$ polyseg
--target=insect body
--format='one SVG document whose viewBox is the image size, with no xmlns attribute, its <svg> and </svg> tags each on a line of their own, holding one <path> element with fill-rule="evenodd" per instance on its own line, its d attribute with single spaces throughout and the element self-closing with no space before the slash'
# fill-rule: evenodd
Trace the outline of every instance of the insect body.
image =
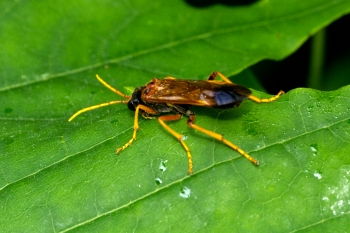
<svg viewBox="0 0 350 233">
<path fill-rule="evenodd" d="M 85 108 L 79 111 L 72 116 L 69 121 L 73 120 L 76 116 L 84 112 L 113 104 L 126 103 L 129 109 L 135 111 L 133 137 L 124 145 L 116 150 L 117 153 L 131 145 L 136 139 L 136 133 L 138 129 L 138 117 L 139 113 L 146 118 L 151 118 L 152 116 L 159 115 L 158 120 L 161 125 L 175 137 L 178 139 L 186 151 L 188 159 L 188 173 L 193 174 L 193 165 L 191 152 L 181 135 L 168 126 L 164 121 L 171 121 L 178 120 L 183 116 L 188 116 L 187 125 L 222 142 L 238 152 L 254 164 L 258 166 L 259 162 L 237 146 L 228 141 L 221 135 L 203 128 L 195 124 L 195 116 L 194 112 L 190 110 L 190 106 L 200 106 L 212 108 L 230 108 L 239 106 L 244 99 L 248 98 L 259 103 L 272 102 L 285 92 L 281 91 L 275 96 L 268 99 L 261 99 L 254 96 L 248 88 L 233 83 L 227 78 L 219 72 L 213 72 L 206 81 L 186 80 L 179 80 L 172 77 L 167 77 L 163 79 L 154 78 L 144 86 L 139 87 L 135 89 L 131 96 L 127 96 L 112 87 L 96 75 L 97 79 L 105 86 L 127 100 L 113 101 Z M 217 76 L 221 77 L 222 81 L 214 80 Z M 164 113 L 172 113 L 168 115 L 160 115 Z"/>
</svg>

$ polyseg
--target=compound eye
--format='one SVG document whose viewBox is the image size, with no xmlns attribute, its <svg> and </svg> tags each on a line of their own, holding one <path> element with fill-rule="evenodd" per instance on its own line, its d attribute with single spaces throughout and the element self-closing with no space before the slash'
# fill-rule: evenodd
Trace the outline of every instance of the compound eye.
<svg viewBox="0 0 350 233">
<path fill-rule="evenodd" d="M 127 104 L 129 109 L 133 111 L 135 111 L 136 108 L 139 104 L 139 100 L 137 99 L 134 99 L 130 100 Z"/>
<path fill-rule="evenodd" d="M 132 102 L 133 101 L 129 101 L 127 104 L 128 108 L 132 111 L 135 111 L 135 108 Z"/>
</svg>

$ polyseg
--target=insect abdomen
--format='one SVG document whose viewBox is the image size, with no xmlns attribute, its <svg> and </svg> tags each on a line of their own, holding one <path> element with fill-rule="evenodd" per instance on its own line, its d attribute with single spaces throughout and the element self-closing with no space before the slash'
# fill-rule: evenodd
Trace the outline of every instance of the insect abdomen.
<svg viewBox="0 0 350 233">
<path fill-rule="evenodd" d="M 237 106 L 246 98 L 245 96 L 237 95 L 237 94 L 233 92 L 229 92 L 220 90 L 214 93 L 214 98 L 217 105 L 216 107 L 223 108 L 228 108 L 232 107 Z"/>
<path fill-rule="evenodd" d="M 241 102 L 245 99 L 251 94 L 250 90 L 242 86 L 238 85 L 222 85 L 224 86 L 220 86 L 220 88 L 216 88 L 215 87 L 213 91 L 208 91 L 207 93 L 211 95 L 206 95 L 206 91 L 203 91 L 204 96 L 203 94 L 201 97 L 204 102 L 210 100 L 208 99 L 212 99 L 214 103 L 211 104 L 211 107 L 222 108 L 230 108 L 239 106 Z"/>
</svg>

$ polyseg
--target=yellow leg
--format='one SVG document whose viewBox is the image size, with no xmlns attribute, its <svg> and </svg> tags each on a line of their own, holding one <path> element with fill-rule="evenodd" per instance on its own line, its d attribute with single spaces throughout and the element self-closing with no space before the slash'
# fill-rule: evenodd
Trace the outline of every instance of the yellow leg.
<svg viewBox="0 0 350 233">
<path fill-rule="evenodd" d="M 258 103 L 267 103 L 277 100 L 283 93 L 284 95 L 284 91 L 280 91 L 276 96 L 269 98 L 265 98 L 261 99 L 257 97 L 252 95 L 248 96 L 248 98 Z"/>
<path fill-rule="evenodd" d="M 92 110 L 106 106 L 114 104 L 125 103 L 129 102 L 126 100 L 122 100 L 120 101 L 113 101 L 109 102 L 96 105 L 85 108 L 80 110 L 70 117 L 68 121 L 70 122 L 71 121 L 76 117 L 82 113 Z"/>
<path fill-rule="evenodd" d="M 180 114 L 176 114 L 178 115 L 168 115 L 160 116 L 158 119 L 159 123 L 169 132 L 180 141 L 180 142 L 184 148 L 187 154 L 188 160 L 188 173 L 190 176 L 193 172 L 193 165 L 192 156 L 190 152 L 190 150 L 184 141 L 182 135 L 181 135 L 172 129 L 167 125 L 166 125 L 164 121 L 172 121 L 181 119 L 182 115 Z"/>
<path fill-rule="evenodd" d="M 176 78 L 171 76 L 167 76 L 163 79 L 170 79 L 175 80 Z"/>
<path fill-rule="evenodd" d="M 197 130 L 222 142 L 239 153 L 251 162 L 256 165 L 259 165 L 259 162 L 255 159 L 253 158 L 244 151 L 234 144 L 227 140 L 221 135 L 208 130 L 201 127 L 195 124 L 194 125 L 195 117 L 194 115 L 191 115 L 187 122 L 188 126 Z"/>
<path fill-rule="evenodd" d="M 280 91 L 276 96 L 269 98 L 265 98 L 261 99 L 257 97 L 252 95 L 248 96 L 248 98 L 258 103 L 266 103 L 271 102 L 277 100 L 280 96 L 284 94 L 284 91 Z M 232 83 L 228 78 L 219 72 L 214 72 L 209 76 L 208 80 L 214 80 L 218 75 L 224 82 L 228 83 Z"/>
<path fill-rule="evenodd" d="M 212 72 L 212 73 L 208 78 L 208 80 L 212 80 L 216 79 L 217 75 L 218 76 L 225 82 L 228 83 L 232 83 L 228 78 L 219 72 Z"/>
<path fill-rule="evenodd" d="M 117 155 L 120 151 L 121 151 L 125 149 L 133 143 L 136 139 L 136 135 L 137 131 L 139 128 L 138 122 L 138 118 L 139 110 L 141 109 L 149 114 L 153 114 L 154 115 L 158 113 L 154 110 L 146 106 L 142 105 L 138 105 L 135 110 L 134 123 L 134 129 L 132 138 L 124 145 L 116 150 Z"/>
</svg>

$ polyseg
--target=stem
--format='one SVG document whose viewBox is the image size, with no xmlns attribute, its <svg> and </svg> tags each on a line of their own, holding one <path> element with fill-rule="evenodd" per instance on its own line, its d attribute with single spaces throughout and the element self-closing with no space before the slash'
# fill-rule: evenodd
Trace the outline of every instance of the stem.
<svg viewBox="0 0 350 233">
<path fill-rule="evenodd" d="M 311 48 L 310 61 L 310 65 L 309 76 L 307 82 L 307 87 L 313 88 L 318 90 L 321 86 L 323 71 L 324 60 L 325 50 L 325 43 L 326 29 L 322 29 L 314 35 L 311 40 Z"/>
</svg>

